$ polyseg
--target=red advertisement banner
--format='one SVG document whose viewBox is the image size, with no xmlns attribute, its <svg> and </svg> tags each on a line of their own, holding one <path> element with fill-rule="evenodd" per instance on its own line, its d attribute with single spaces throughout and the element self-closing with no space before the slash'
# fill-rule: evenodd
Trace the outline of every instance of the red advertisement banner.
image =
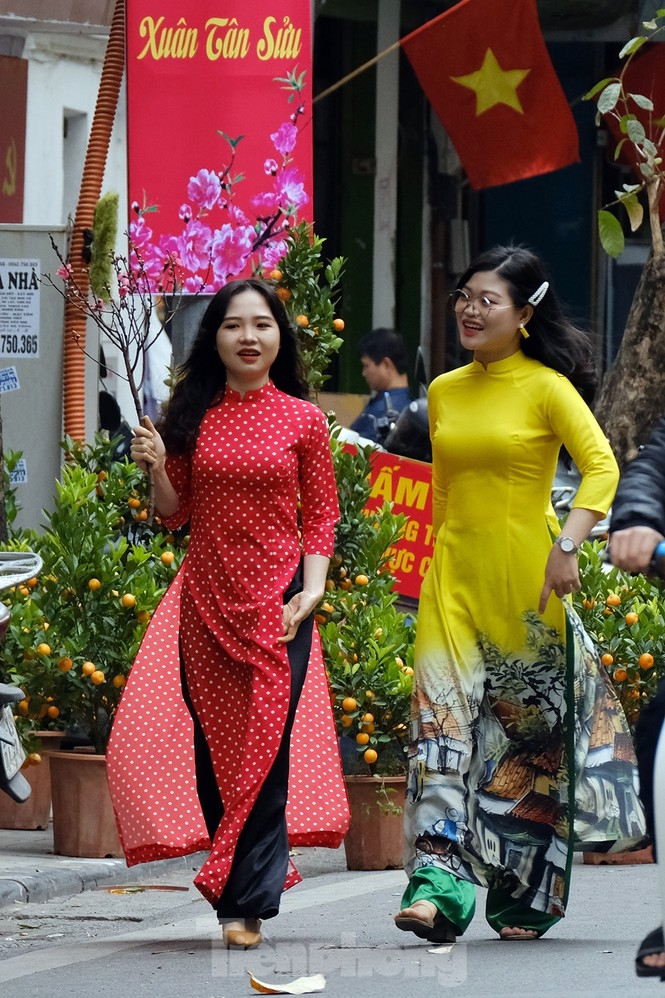
<svg viewBox="0 0 665 998">
<path fill-rule="evenodd" d="M 385 452 L 375 451 L 371 456 L 372 471 L 371 480 L 372 489 L 366 508 L 371 510 L 382 506 L 385 501 L 392 501 L 394 513 L 404 513 L 408 518 L 404 534 L 393 550 L 389 568 L 396 578 L 396 590 L 403 595 L 418 599 L 423 578 L 431 560 L 434 541 L 432 529 L 431 465 Z"/>
<path fill-rule="evenodd" d="M 309 0 L 256 0 L 252 2 L 204 0 L 185 6 L 175 0 L 127 0 L 128 173 L 131 239 L 147 269 L 152 291 L 161 292 L 165 263 L 174 258 L 183 265 L 186 292 L 214 291 L 236 276 L 273 268 L 285 251 L 284 227 L 312 218 L 311 17 Z"/>
</svg>

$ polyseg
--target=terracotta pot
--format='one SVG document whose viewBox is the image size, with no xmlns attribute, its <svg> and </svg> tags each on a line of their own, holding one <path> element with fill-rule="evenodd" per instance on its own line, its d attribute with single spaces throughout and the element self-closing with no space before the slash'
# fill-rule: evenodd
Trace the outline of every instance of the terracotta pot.
<svg viewBox="0 0 665 998">
<path fill-rule="evenodd" d="M 112 857 L 124 857 L 118 834 L 106 775 L 106 756 L 85 752 L 67 751 L 50 753 L 53 820 L 54 854 L 60 855 L 91 858 Z"/>
<path fill-rule="evenodd" d="M 51 812 L 51 796 L 50 763 L 47 750 L 57 750 L 65 732 L 52 731 L 36 732 L 41 744 L 40 751 L 42 762 L 37 765 L 26 766 L 22 772 L 32 788 L 31 796 L 23 803 L 17 803 L 4 793 L 0 793 L 0 829 L 25 830 L 47 829 Z"/>
<path fill-rule="evenodd" d="M 377 793 L 381 788 L 381 781 L 369 776 L 346 776 L 345 780 L 351 813 L 350 827 L 344 842 L 348 870 L 370 870 L 401 869 L 403 865 L 403 815 L 385 812 L 380 806 Z M 386 790 L 395 790 L 388 798 L 393 806 L 401 808 L 405 799 L 406 777 L 385 777 L 383 784 Z"/>
</svg>

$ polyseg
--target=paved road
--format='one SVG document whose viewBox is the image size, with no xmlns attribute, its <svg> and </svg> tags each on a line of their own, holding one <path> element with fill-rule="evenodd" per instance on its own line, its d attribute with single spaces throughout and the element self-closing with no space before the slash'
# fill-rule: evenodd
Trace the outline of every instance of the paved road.
<svg viewBox="0 0 665 998">
<path fill-rule="evenodd" d="M 450 993 L 481 998 L 609 998 L 614 995 L 629 998 L 661 992 L 658 981 L 640 981 L 633 973 L 634 950 L 641 935 L 656 924 L 659 914 L 655 867 L 575 867 L 569 916 L 544 939 L 536 942 L 503 943 L 494 936 L 478 912 L 463 942 L 436 952 L 410 935 L 398 932 L 391 923 L 404 883 L 403 872 L 352 873 L 345 870 L 341 853 L 307 849 L 299 861 L 306 880 L 285 895 L 280 916 L 266 925 L 266 944 L 257 951 L 228 953 L 222 949 L 207 904 L 191 886 L 191 872 L 169 872 L 150 885 L 163 889 L 113 895 L 107 888 L 39 904 L 19 904 L 0 910 L 0 995 L 14 998 L 107 995 L 113 998 L 238 998 L 255 994 L 248 985 L 248 969 L 264 980 L 284 982 L 302 975 L 325 974 L 327 998 L 387 998 L 429 998 Z"/>
</svg>

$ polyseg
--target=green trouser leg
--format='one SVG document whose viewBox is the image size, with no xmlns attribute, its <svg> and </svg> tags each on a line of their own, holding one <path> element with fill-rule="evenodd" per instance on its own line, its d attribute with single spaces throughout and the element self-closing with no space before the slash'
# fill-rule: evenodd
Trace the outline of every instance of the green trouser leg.
<svg viewBox="0 0 665 998">
<path fill-rule="evenodd" d="M 536 910 L 522 904 L 518 898 L 512 897 L 509 891 L 501 888 L 493 888 L 488 891 L 486 903 L 486 920 L 498 934 L 502 928 L 513 927 L 534 930 L 541 936 L 558 921 L 560 917 Z"/>
<path fill-rule="evenodd" d="M 457 878 L 448 872 L 434 866 L 425 866 L 415 870 L 403 895 L 401 905 L 403 909 L 409 907 L 418 900 L 426 900 L 435 904 L 439 911 L 457 927 L 461 936 L 472 920 L 475 910 L 475 887 L 471 883 Z M 488 889 L 486 904 L 486 918 L 490 926 L 498 933 L 504 927 L 516 927 L 535 930 L 540 936 L 546 933 L 560 918 L 523 905 L 520 900 L 512 897 L 509 891 L 501 888 Z"/>
<path fill-rule="evenodd" d="M 457 878 L 448 872 L 434 866 L 424 866 L 416 869 L 412 875 L 402 898 L 402 908 L 410 907 L 415 901 L 426 900 L 435 904 L 438 909 L 462 934 L 471 922 L 475 909 L 475 887 L 471 883 Z"/>
</svg>

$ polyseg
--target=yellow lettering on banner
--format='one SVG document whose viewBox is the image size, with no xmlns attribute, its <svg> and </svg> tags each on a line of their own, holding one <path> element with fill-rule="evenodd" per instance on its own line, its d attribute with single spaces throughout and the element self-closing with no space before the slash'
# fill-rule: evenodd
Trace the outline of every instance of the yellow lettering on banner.
<svg viewBox="0 0 665 998">
<path fill-rule="evenodd" d="M 403 534 L 404 539 L 409 542 L 415 542 L 418 537 L 420 523 L 413 519 L 409 519 L 405 527 Z"/>
<path fill-rule="evenodd" d="M 206 22 L 205 29 L 207 34 L 206 43 L 206 53 L 208 60 L 217 61 L 220 57 L 226 59 L 237 59 L 246 57 L 250 49 L 249 28 L 238 28 L 237 18 L 211 18 Z M 218 29 L 228 28 L 222 33 L 218 34 Z"/>
<path fill-rule="evenodd" d="M 387 501 L 393 501 L 393 488 L 392 469 L 384 468 L 378 475 L 372 487 L 370 495 L 372 498 L 377 497 Z"/>
<path fill-rule="evenodd" d="M 432 560 L 430 556 L 425 556 L 421 561 L 419 568 L 419 573 L 422 579 L 424 577 L 430 564 Z"/>
<path fill-rule="evenodd" d="M 395 503 L 422 510 L 425 506 L 429 489 L 428 483 L 420 481 L 415 481 L 409 478 L 401 477 L 398 480 L 395 492 Z"/>
<path fill-rule="evenodd" d="M 194 28 L 188 28 L 184 17 L 179 19 L 176 29 L 169 27 L 163 28 L 164 16 L 159 17 L 156 21 L 152 16 L 145 16 L 139 24 L 139 34 L 141 38 L 147 37 L 146 45 L 136 59 L 142 59 L 148 55 L 157 60 L 168 58 L 177 59 L 184 59 L 193 58 L 198 49 L 198 30 Z"/>
<path fill-rule="evenodd" d="M 8 196 L 13 196 L 16 192 L 17 161 L 18 157 L 16 143 L 14 138 L 12 138 L 7 148 L 5 159 L 5 165 L 7 171 L 2 183 L 2 194 Z"/>
<path fill-rule="evenodd" d="M 404 574 L 408 574 L 413 570 L 415 558 L 413 553 L 405 549 L 397 549 L 390 563 L 391 571 L 395 573 L 400 572 Z"/>
<path fill-rule="evenodd" d="M 300 28 L 296 29 L 287 15 L 283 19 L 283 27 L 278 29 L 277 34 L 273 35 L 272 27 L 276 22 L 275 17 L 266 17 L 263 27 L 264 35 L 257 45 L 257 57 L 263 61 L 270 59 L 291 59 L 299 56 L 302 46 L 301 38 L 302 32 Z"/>
<path fill-rule="evenodd" d="M 434 540 L 434 534 L 432 525 L 428 523 L 426 531 L 425 544 L 428 546 L 432 545 Z"/>
</svg>

